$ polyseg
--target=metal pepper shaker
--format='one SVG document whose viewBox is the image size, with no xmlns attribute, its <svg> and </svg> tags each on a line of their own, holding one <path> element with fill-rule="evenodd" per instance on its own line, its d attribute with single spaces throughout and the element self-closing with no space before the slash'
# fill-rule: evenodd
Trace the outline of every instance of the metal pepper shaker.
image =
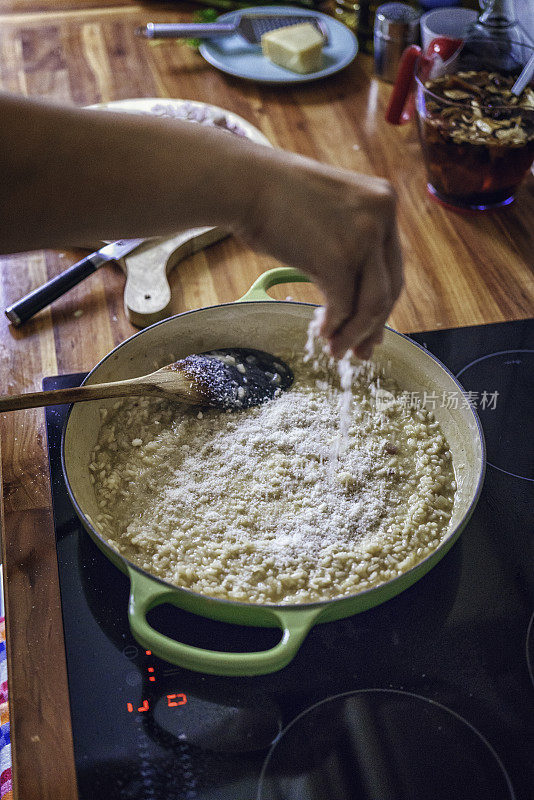
<svg viewBox="0 0 534 800">
<path fill-rule="evenodd" d="M 375 74 L 383 80 L 394 83 L 400 59 L 405 48 L 417 42 L 419 38 L 419 26 L 420 12 L 405 4 L 398 2 L 389 2 L 378 7 L 375 17 L 374 32 L 374 60 Z"/>
</svg>

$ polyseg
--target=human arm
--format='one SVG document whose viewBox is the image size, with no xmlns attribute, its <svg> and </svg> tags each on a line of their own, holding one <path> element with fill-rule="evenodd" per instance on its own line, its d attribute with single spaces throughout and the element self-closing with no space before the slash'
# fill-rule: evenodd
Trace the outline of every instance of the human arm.
<svg viewBox="0 0 534 800">
<path fill-rule="evenodd" d="M 10 95 L 0 95 L 0 252 L 65 246 L 91 240 L 160 235 L 202 225 L 219 225 L 239 235 L 252 246 L 308 273 L 326 296 L 326 313 L 323 331 L 337 356 L 353 346 L 364 357 L 381 331 L 402 284 L 401 258 L 397 240 L 393 195 L 386 181 L 339 170 L 286 152 L 257 145 L 223 131 L 182 121 L 61 107 Z"/>
</svg>

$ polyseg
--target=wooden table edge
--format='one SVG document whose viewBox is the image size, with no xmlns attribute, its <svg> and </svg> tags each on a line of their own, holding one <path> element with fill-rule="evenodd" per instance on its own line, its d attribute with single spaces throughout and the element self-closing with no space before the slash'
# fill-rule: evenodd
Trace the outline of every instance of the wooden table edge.
<svg viewBox="0 0 534 800">
<path fill-rule="evenodd" d="M 29 510 L 22 510 L 8 515 L 5 510 L 2 460 L 0 451 L 0 522 L 6 640 L 6 647 L 13 800 L 79 800 L 72 733 L 72 725 L 57 556 L 48 561 L 49 592 L 52 604 L 56 603 L 56 613 L 52 614 L 51 635 L 44 656 L 46 660 L 45 674 L 53 677 L 53 686 L 39 681 L 39 692 L 37 696 L 31 694 L 27 674 L 21 659 L 15 656 L 22 651 L 20 640 L 23 634 L 17 630 L 17 594 L 10 591 L 8 584 L 13 555 L 9 550 L 15 526 L 9 523 L 18 516 L 23 517 Z M 46 529 L 40 528 L 40 536 L 54 537 L 51 544 L 56 555 L 55 532 L 52 511 L 50 476 L 48 470 L 48 449 L 46 449 L 46 480 L 50 502 L 49 508 L 30 510 L 34 513 L 42 513 L 47 519 Z M 23 686 L 28 693 L 28 705 L 35 713 L 22 723 L 21 709 L 15 708 L 16 698 L 23 694 Z M 37 713 L 49 703 L 46 716 Z M 53 755 L 59 752 L 63 758 L 54 763 Z M 50 691 L 58 703 L 50 703 Z M 38 773 L 39 766 L 45 767 L 43 773 Z M 33 721 L 32 734 L 28 730 Z"/>
</svg>

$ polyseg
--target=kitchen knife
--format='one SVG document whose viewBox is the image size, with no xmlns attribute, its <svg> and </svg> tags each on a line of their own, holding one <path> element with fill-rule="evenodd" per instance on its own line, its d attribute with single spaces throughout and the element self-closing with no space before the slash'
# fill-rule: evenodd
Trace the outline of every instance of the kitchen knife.
<svg viewBox="0 0 534 800">
<path fill-rule="evenodd" d="M 48 282 L 5 309 L 5 313 L 13 326 L 19 326 L 97 270 L 101 266 L 109 261 L 118 260 L 147 240 L 139 237 L 139 239 L 122 239 L 108 244 L 97 251 L 87 256 Z"/>
</svg>

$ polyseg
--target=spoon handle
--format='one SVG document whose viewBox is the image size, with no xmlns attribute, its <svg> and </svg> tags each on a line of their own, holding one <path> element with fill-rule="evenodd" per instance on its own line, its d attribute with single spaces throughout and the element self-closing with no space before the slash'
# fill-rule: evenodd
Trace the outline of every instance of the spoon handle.
<svg viewBox="0 0 534 800">
<path fill-rule="evenodd" d="M 60 404 L 131 395 L 149 394 L 158 390 L 155 386 L 127 380 L 101 384 L 36 392 L 0 397 L 0 413 L 9 411 Z"/>
<path fill-rule="evenodd" d="M 126 396 L 156 395 L 170 397 L 178 401 L 197 405 L 202 399 L 195 387 L 193 379 L 180 369 L 162 368 L 156 372 L 143 376 L 119 381 L 69 388 L 27 393 L 0 397 L 0 413 L 9 411 L 46 406 Z"/>
</svg>

